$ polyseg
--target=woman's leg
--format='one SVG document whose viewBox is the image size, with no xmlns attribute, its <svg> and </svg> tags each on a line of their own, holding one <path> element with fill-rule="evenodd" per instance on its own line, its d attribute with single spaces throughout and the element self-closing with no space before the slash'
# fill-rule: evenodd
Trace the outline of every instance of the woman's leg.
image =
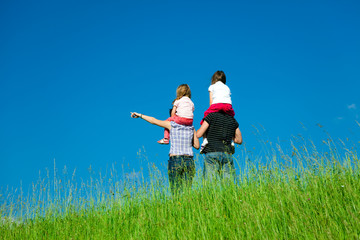
<svg viewBox="0 0 360 240">
<path fill-rule="evenodd" d="M 169 160 L 168 167 L 168 174 L 171 191 L 172 195 L 176 195 L 182 192 L 182 190 L 184 182 L 184 176 L 183 172 L 184 172 L 183 168 L 184 164 L 183 156 L 171 156 Z"/>
<path fill-rule="evenodd" d="M 193 179 L 195 175 L 196 171 L 195 166 L 195 162 L 193 158 L 194 157 L 186 156 L 185 155 L 183 162 L 183 176 L 183 187 L 187 189 L 191 189 Z"/>
<path fill-rule="evenodd" d="M 176 156 L 172 156 L 168 161 L 168 175 L 171 192 L 174 195 L 178 192 L 179 186 L 178 178 L 179 174 L 179 160 Z"/>
<path fill-rule="evenodd" d="M 195 175 L 195 164 L 193 158 L 194 157 L 182 156 L 173 156 L 169 158 L 168 167 L 168 173 L 170 186 L 172 194 L 178 194 L 182 192 L 183 192 L 184 188 L 191 188 L 193 178 Z"/>
</svg>

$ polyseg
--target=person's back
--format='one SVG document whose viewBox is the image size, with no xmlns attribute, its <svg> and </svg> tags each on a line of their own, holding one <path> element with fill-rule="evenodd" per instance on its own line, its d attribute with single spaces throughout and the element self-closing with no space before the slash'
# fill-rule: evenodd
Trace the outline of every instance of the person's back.
<svg viewBox="0 0 360 240">
<path fill-rule="evenodd" d="M 231 142 L 235 134 L 235 130 L 237 129 L 239 125 L 237 121 L 231 116 L 227 114 L 220 112 L 214 112 L 216 113 L 211 113 L 206 116 L 204 120 L 209 124 L 207 131 L 207 135 L 208 143 L 205 147 L 203 151 L 204 153 L 217 152 L 222 152 L 231 153 Z"/>
<path fill-rule="evenodd" d="M 170 134 L 171 142 L 169 155 L 182 155 L 193 156 L 192 145 L 193 136 L 194 132 L 194 127 L 192 126 L 188 126 L 180 124 L 175 123 L 177 122 L 171 121 L 171 129 Z"/>
<path fill-rule="evenodd" d="M 216 104 L 220 103 L 227 104 L 232 104 L 231 97 L 231 92 L 228 86 L 222 82 L 220 81 L 218 81 L 210 86 L 208 89 L 209 92 L 212 93 L 211 105 L 212 104 Z"/>
</svg>

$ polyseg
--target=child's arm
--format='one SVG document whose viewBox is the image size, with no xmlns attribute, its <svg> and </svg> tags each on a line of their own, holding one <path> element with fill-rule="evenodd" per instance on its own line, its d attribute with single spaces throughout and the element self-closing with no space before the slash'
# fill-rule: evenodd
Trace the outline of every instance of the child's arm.
<svg viewBox="0 0 360 240">
<path fill-rule="evenodd" d="M 176 114 L 176 108 L 178 107 L 174 106 L 173 107 L 171 113 L 171 117 L 175 116 Z"/>
<path fill-rule="evenodd" d="M 210 105 L 212 105 L 213 99 L 211 90 L 209 93 Z"/>
</svg>

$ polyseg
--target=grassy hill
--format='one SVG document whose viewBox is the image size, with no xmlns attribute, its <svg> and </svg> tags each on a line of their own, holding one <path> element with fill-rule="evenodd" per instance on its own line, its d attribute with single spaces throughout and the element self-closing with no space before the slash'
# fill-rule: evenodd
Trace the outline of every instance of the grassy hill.
<svg viewBox="0 0 360 240">
<path fill-rule="evenodd" d="M 274 155 L 268 163 L 252 165 L 250 162 L 246 171 L 240 171 L 235 181 L 204 182 L 200 175 L 195 179 L 192 189 L 188 189 L 177 196 L 170 196 L 166 182 L 160 178 L 156 178 L 146 183 L 123 187 L 120 191 L 115 188 L 94 189 L 89 185 L 82 185 L 83 191 L 94 191 L 96 198 L 85 198 L 81 195 L 76 195 L 75 185 L 71 185 L 71 181 L 64 185 L 65 189 L 60 197 L 49 196 L 45 205 L 30 199 L 23 204 L 26 212 L 32 210 L 32 217 L 18 222 L 9 221 L 9 204 L 2 206 L 1 213 L 3 221 L 0 226 L 0 239 L 358 239 L 360 235 L 360 164 L 356 152 L 348 150 L 341 155 L 332 152 L 323 154 L 305 151 L 300 152 L 295 149 L 291 155 Z M 292 164 L 292 160 L 297 160 L 298 164 Z M 42 194 L 36 194 L 35 199 Z"/>
</svg>

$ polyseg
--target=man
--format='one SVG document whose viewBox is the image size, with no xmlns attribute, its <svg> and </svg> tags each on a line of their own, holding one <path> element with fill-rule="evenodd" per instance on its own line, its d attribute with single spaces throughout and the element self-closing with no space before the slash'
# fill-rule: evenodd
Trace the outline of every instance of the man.
<svg viewBox="0 0 360 240">
<path fill-rule="evenodd" d="M 214 177 L 220 176 L 222 178 L 232 178 L 234 169 L 234 164 L 232 154 L 232 148 L 231 144 L 232 140 L 238 144 L 242 144 L 242 136 L 238 126 L 239 126 L 238 122 L 231 116 L 227 114 L 220 112 L 214 112 L 216 113 L 211 113 L 205 117 L 202 125 L 195 135 L 199 138 L 201 137 L 206 133 L 208 142 L 203 151 L 205 153 L 204 168 L 204 177 L 209 180 L 210 180 Z"/>
</svg>

